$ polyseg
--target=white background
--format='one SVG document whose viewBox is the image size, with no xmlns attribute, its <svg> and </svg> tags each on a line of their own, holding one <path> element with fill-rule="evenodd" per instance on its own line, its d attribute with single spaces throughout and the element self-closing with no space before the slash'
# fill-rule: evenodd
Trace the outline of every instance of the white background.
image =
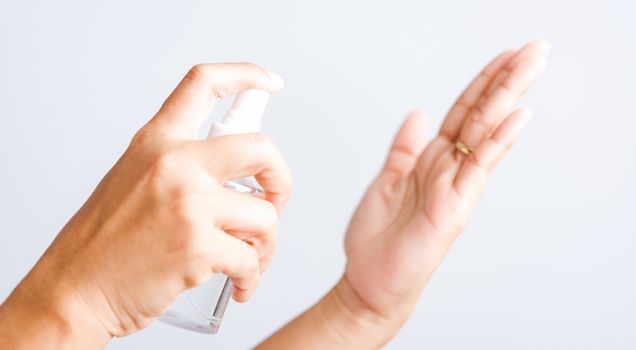
<svg viewBox="0 0 636 350">
<path fill-rule="evenodd" d="M 153 113 L 191 65 L 201 62 L 243 60 L 256 62 L 284 76 L 288 87 L 272 98 L 263 123 L 289 161 L 295 180 L 295 193 L 282 220 L 279 251 L 251 303 L 230 305 L 219 335 L 209 336 L 195 334 L 158 323 L 137 334 L 111 342 L 109 349 L 238 349 L 250 347 L 317 300 L 340 276 L 344 262 L 342 239 L 349 216 L 382 162 L 391 138 L 407 111 L 417 106 L 429 111 L 437 127 L 451 103 L 478 70 L 499 51 L 537 37 L 548 39 L 553 47 L 549 67 L 522 103 L 533 108 L 536 116 L 520 141 L 494 175 L 471 222 L 427 288 L 415 313 L 390 345 L 389 349 L 602 349 L 634 349 L 636 345 L 636 285 L 635 280 L 636 116 L 634 112 L 636 43 L 635 6 L 629 1 L 285 1 L 1 1 L 0 17 L 0 299 L 6 297 L 127 146 L 132 135 Z"/>
</svg>

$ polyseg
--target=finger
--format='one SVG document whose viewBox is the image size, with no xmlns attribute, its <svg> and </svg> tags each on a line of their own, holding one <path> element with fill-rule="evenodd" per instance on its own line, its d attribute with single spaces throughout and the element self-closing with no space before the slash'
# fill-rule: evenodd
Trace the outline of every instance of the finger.
<svg viewBox="0 0 636 350">
<path fill-rule="evenodd" d="M 278 222 L 279 216 L 275 206 L 270 202 L 245 193 L 240 193 L 230 189 L 224 188 L 223 195 L 211 200 L 213 208 L 221 208 L 221 210 L 215 218 L 215 226 L 225 231 L 229 230 L 239 232 L 249 232 L 262 234 L 266 234 L 275 229 Z"/>
<path fill-rule="evenodd" d="M 447 116 L 440 129 L 440 135 L 444 136 L 450 140 L 456 140 L 467 113 L 486 89 L 497 74 L 509 61 L 514 55 L 517 50 L 511 49 L 500 54 L 484 68 L 478 76 L 473 80 L 456 101 L 448 113 Z"/>
<path fill-rule="evenodd" d="M 475 147 L 494 132 L 506 116 L 513 111 L 518 101 L 533 82 L 546 67 L 546 57 L 549 51 L 549 45 L 544 41 L 536 41 L 528 44 L 518 51 L 505 68 L 498 73 L 499 77 L 495 77 L 493 86 L 488 87 L 486 91 L 491 94 L 483 94 L 473 106 L 465 119 L 458 139 L 467 145 Z"/>
<path fill-rule="evenodd" d="M 260 273 L 259 260 L 257 252 L 252 246 L 245 242 L 230 235 L 224 233 L 220 233 L 213 236 L 211 240 L 211 252 L 213 268 L 213 272 L 219 272 L 224 274 L 231 278 L 235 288 L 234 296 L 235 300 L 242 302 L 246 301 L 258 284 Z M 238 289 L 238 298 L 236 293 Z"/>
<path fill-rule="evenodd" d="M 291 193 L 292 185 L 291 175 L 285 160 L 271 140 L 263 133 L 249 133 L 247 134 L 226 135 L 194 142 L 192 144 L 202 164 L 213 178 L 220 183 L 233 179 L 249 176 L 254 176 L 265 191 L 265 199 L 272 202 L 280 214 Z"/>
<path fill-rule="evenodd" d="M 232 292 L 232 296 L 234 300 L 240 303 L 243 303 L 249 300 L 254 293 L 256 289 L 256 286 L 246 289 L 244 289 L 235 285 Z M 233 279 L 233 284 L 237 282 Z M 260 280 L 260 275 L 259 278 Z M 257 282 L 258 284 L 258 279 Z"/>
<path fill-rule="evenodd" d="M 517 110 L 508 116 L 491 137 L 483 141 L 479 146 L 462 164 L 454 180 L 455 191 L 464 198 L 474 198 L 478 196 L 485 184 L 487 179 L 494 169 L 497 164 L 517 140 L 521 132 L 533 115 L 530 110 L 521 108 Z"/>
<path fill-rule="evenodd" d="M 241 193 L 226 189 L 226 193 L 222 197 L 222 202 L 213 203 L 214 208 L 223 208 L 219 216 L 215 218 L 215 225 L 231 235 L 241 240 L 249 242 L 257 251 L 261 262 L 261 271 L 263 271 L 266 264 L 273 254 L 277 240 L 277 233 L 278 213 L 273 204 L 267 201 L 247 194 Z"/>
<path fill-rule="evenodd" d="M 277 227 L 272 230 L 273 231 L 267 233 L 265 237 L 262 232 L 232 231 L 226 231 L 226 233 L 243 241 L 253 247 L 257 252 L 259 261 L 260 273 L 265 272 L 275 253 L 278 235 Z"/>
<path fill-rule="evenodd" d="M 424 113 L 420 111 L 415 111 L 410 113 L 402 125 L 395 137 L 387 158 L 383 171 L 383 174 L 394 176 L 397 178 L 401 178 L 409 174 L 413 169 L 416 162 L 427 143 L 426 133 L 429 126 L 428 119 Z"/>
<path fill-rule="evenodd" d="M 199 130 L 211 111 L 215 99 L 230 96 L 246 89 L 260 89 L 273 93 L 281 89 L 284 85 L 283 81 L 279 76 L 251 63 L 215 63 L 194 65 L 164 103 L 151 122 L 172 133 L 190 138 L 196 138 Z"/>
<path fill-rule="evenodd" d="M 269 252 L 270 253 L 262 254 L 260 257 L 260 271 L 262 275 L 267 269 L 271 263 L 275 254 L 276 250 L 276 245 L 274 244 Z"/>
<path fill-rule="evenodd" d="M 446 152 L 451 148 L 451 143 L 447 138 L 438 136 L 427 146 L 420 156 L 415 167 L 415 173 L 416 177 L 420 183 L 425 184 L 430 175 L 432 169 L 436 161 Z"/>
</svg>

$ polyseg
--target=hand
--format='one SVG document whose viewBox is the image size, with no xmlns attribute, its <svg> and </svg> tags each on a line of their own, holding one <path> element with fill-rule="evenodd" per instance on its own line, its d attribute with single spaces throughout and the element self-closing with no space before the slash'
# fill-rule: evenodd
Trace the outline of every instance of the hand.
<svg viewBox="0 0 636 350">
<path fill-rule="evenodd" d="M 423 138 L 426 130 L 426 118 L 419 112 L 414 112 L 407 118 L 396 137 L 383 170 L 371 185 L 353 216 L 345 238 L 345 248 L 348 260 L 344 275 L 337 285 L 316 304 L 259 345 L 258 349 L 302 348 L 307 349 L 377 349 L 390 340 L 410 314 L 427 282 L 466 223 L 490 173 L 515 141 L 530 117 L 529 110 L 522 109 L 514 110 L 516 103 L 546 65 L 548 44 L 537 40 L 518 50 L 507 51 L 495 58 L 469 86 L 450 110 L 436 138 L 427 145 Z M 455 143 L 459 140 L 475 149 L 469 156 L 459 151 Z"/>
<path fill-rule="evenodd" d="M 195 137 L 210 112 L 215 98 L 222 98 L 248 88 L 255 88 L 274 92 L 284 85 L 280 78 L 252 64 L 197 64 L 185 77 L 152 120 L 137 133 L 126 152 L 101 182 L 85 204 L 64 228 L 34 268 L 15 290 L 3 306 L 7 311 L 20 309 L 10 305 L 30 303 L 42 305 L 72 333 L 83 333 L 88 326 L 102 328 L 100 334 L 106 337 L 127 335 L 144 327 L 164 312 L 180 293 L 203 282 L 214 272 L 226 273 L 234 282 L 234 299 L 240 302 L 247 300 L 253 292 L 274 251 L 278 217 L 290 194 L 291 180 L 286 163 L 271 141 L 262 134 L 231 135 L 199 141 Z M 225 180 L 254 175 L 265 190 L 265 200 L 223 188 Z"/>
<path fill-rule="evenodd" d="M 515 109 L 515 105 L 534 80 L 544 69 L 549 48 L 544 41 L 531 42 L 519 50 L 506 51 L 493 60 L 470 85 L 459 98 L 448 114 L 438 134 L 428 145 L 424 139 L 427 121 L 421 112 L 414 112 L 406 120 L 395 138 L 383 170 L 371 185 L 353 216 L 346 235 L 345 246 L 348 260 L 344 277 L 338 288 L 350 290 L 341 294 L 356 297 L 355 303 L 383 319 L 395 320 L 398 328 L 412 311 L 423 289 L 453 242 L 464 227 L 491 172 L 515 141 L 530 118 L 530 112 L 525 109 Z M 474 148 L 474 152 L 468 156 L 455 149 L 458 140 Z"/>
</svg>

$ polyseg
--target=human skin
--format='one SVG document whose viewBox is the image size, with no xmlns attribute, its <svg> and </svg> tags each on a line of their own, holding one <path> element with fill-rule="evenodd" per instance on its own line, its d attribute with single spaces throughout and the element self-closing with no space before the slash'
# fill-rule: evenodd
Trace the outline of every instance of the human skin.
<svg viewBox="0 0 636 350">
<path fill-rule="evenodd" d="M 393 337 L 413 311 L 422 291 L 467 222 L 491 172 L 514 143 L 531 116 L 529 109 L 517 109 L 516 104 L 538 75 L 544 70 L 549 47 L 545 41 L 534 41 L 517 50 L 509 50 L 496 57 L 471 83 L 451 108 L 435 138 L 429 142 L 423 137 L 427 130 L 427 121 L 423 113 L 417 111 L 408 116 L 395 138 L 384 167 L 367 191 L 352 218 L 345 237 L 346 269 L 341 279 L 333 289 L 314 306 L 261 344 L 257 349 L 373 349 L 381 347 Z M 474 151 L 469 157 L 456 150 L 456 139 L 473 147 Z"/>
<path fill-rule="evenodd" d="M 213 270 L 229 274 L 240 287 L 234 298 L 244 302 L 254 290 L 260 271 L 265 268 L 273 251 L 276 219 L 289 194 L 291 184 L 286 167 L 269 140 L 257 134 L 234 136 L 205 141 L 194 141 L 195 134 L 210 109 L 212 97 L 225 96 L 251 86 L 273 91 L 283 86 L 273 74 L 258 75 L 259 68 L 243 64 L 242 68 L 210 70 L 205 64 L 184 80 L 149 124 L 136 136 L 128 150 L 0 309 L 0 345 L 12 348 L 36 348 L 44 343 L 57 348 L 101 348 L 114 336 L 122 336 L 143 328 L 166 309 L 180 292 L 203 281 Z M 319 302 L 259 345 L 258 349 L 376 349 L 391 339 L 411 314 L 425 286 L 466 223 L 491 172 L 517 139 L 530 117 L 529 110 L 516 108 L 519 99 L 545 67 L 548 44 L 537 40 L 517 50 L 506 51 L 493 60 L 467 88 L 449 112 L 436 138 L 426 141 L 427 119 L 422 112 L 412 112 L 397 133 L 385 164 L 363 198 L 351 220 L 345 239 L 347 263 L 342 279 Z M 225 191 L 221 185 L 224 179 L 254 174 L 267 191 L 265 200 L 243 197 Z M 249 224 L 236 215 L 238 206 L 247 206 L 257 219 Z M 469 157 L 455 150 L 456 139 L 475 148 Z M 235 232 L 257 232 L 248 237 Z M 245 67 L 251 74 L 236 73 Z M 187 180 L 178 174 L 188 170 Z M 247 237 L 254 245 L 242 243 Z"/>
<path fill-rule="evenodd" d="M 291 177 L 284 159 L 270 140 L 263 134 L 228 135 L 206 140 L 196 140 L 198 131 L 209 114 L 215 99 L 231 95 L 248 88 L 262 89 L 273 93 L 284 85 L 278 76 L 252 64 L 201 64 L 191 69 L 151 121 L 136 134 L 127 150 L 100 183 L 85 204 L 65 226 L 38 262 L 0 307 L 0 349 L 83 349 L 102 348 L 113 336 L 124 336 L 143 328 L 164 312 L 180 293 L 203 282 L 214 272 L 224 273 L 234 281 L 234 299 L 244 303 L 252 294 L 274 251 L 278 218 L 291 191 Z M 222 186 L 226 180 L 254 175 L 265 191 L 264 199 L 232 191 Z"/>
</svg>

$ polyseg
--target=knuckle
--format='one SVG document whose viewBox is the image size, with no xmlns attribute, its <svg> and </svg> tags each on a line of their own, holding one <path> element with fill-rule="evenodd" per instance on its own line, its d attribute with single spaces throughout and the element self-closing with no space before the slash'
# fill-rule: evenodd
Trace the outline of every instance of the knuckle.
<svg viewBox="0 0 636 350">
<path fill-rule="evenodd" d="M 251 248 L 250 249 L 250 256 L 245 262 L 246 266 L 245 267 L 247 275 L 251 276 L 256 275 L 258 275 L 260 271 L 260 262 L 259 258 L 258 253 L 255 249 Z"/>
<path fill-rule="evenodd" d="M 190 81 L 196 87 L 204 89 L 211 89 L 211 92 L 214 98 L 222 99 L 230 95 L 230 91 L 226 87 L 213 84 L 218 78 L 219 69 L 218 65 L 212 64 L 196 64 L 189 70 L 184 79 Z"/>
<path fill-rule="evenodd" d="M 145 127 L 142 128 L 136 132 L 131 141 L 131 146 L 135 147 L 139 147 L 143 146 L 147 144 L 151 138 L 150 131 Z"/>
<path fill-rule="evenodd" d="M 275 249 L 278 241 L 278 231 L 276 227 L 268 227 L 268 228 L 259 233 L 257 237 L 250 238 L 247 243 L 251 245 L 253 249 L 257 251 L 258 260 L 261 261 L 269 256 L 271 252 Z"/>
<path fill-rule="evenodd" d="M 173 203 L 172 211 L 179 224 L 187 231 L 196 231 L 198 219 L 196 214 L 197 207 L 193 200 L 189 198 L 189 189 L 185 186 L 177 186 L 171 199 Z"/>
<path fill-rule="evenodd" d="M 187 150 L 181 147 L 175 147 L 173 146 L 153 151 L 154 155 L 149 162 L 149 176 L 151 184 L 158 193 L 166 193 L 166 190 L 172 190 L 178 195 L 196 186 L 200 185 L 200 178 L 190 176 L 196 173 L 192 157 L 188 154 Z"/>
<path fill-rule="evenodd" d="M 265 238 L 264 239 L 265 241 L 263 245 L 266 251 L 262 252 L 261 256 L 265 255 L 266 256 L 268 255 L 268 251 L 273 250 L 276 245 L 277 245 L 278 237 L 278 231 L 275 226 L 274 228 L 273 228 L 269 230 L 268 231 Z"/>
<path fill-rule="evenodd" d="M 196 201 L 191 199 L 175 197 L 173 200 L 172 214 L 174 218 L 175 224 L 179 231 L 175 234 L 177 243 L 175 249 L 179 251 L 188 259 L 198 259 L 206 254 L 206 247 L 204 227 L 205 227 L 205 220 L 198 215 L 199 210 Z"/>
<path fill-rule="evenodd" d="M 480 152 L 473 152 L 467 157 L 466 161 L 471 165 L 476 168 L 481 168 L 483 165 L 483 160 Z"/>
<path fill-rule="evenodd" d="M 184 78 L 184 79 L 189 80 L 194 82 L 198 82 L 204 80 L 205 76 L 205 65 L 203 64 L 194 64 L 196 65 L 192 66 L 186 74 Z"/>
<path fill-rule="evenodd" d="M 164 151 L 159 153 L 151 162 L 150 169 L 151 167 L 151 182 L 156 183 L 162 184 L 165 179 L 171 177 L 179 169 L 178 161 L 173 153 Z"/>
<path fill-rule="evenodd" d="M 278 224 L 279 220 L 278 212 L 274 204 L 268 201 L 263 200 L 263 209 L 264 207 L 263 214 L 263 220 L 261 224 L 262 229 L 266 236 L 265 239 L 270 239 L 270 236 L 275 236 L 276 234 Z"/>
<path fill-rule="evenodd" d="M 473 111 L 470 115 L 469 121 L 482 128 L 486 128 L 486 130 L 489 126 L 488 127 L 487 117 L 483 110 L 480 106 L 474 106 Z"/>
<path fill-rule="evenodd" d="M 486 114 L 484 110 L 485 99 L 483 96 L 474 104 L 473 109 L 473 119 L 478 121 L 481 122 L 486 118 Z"/>
</svg>

